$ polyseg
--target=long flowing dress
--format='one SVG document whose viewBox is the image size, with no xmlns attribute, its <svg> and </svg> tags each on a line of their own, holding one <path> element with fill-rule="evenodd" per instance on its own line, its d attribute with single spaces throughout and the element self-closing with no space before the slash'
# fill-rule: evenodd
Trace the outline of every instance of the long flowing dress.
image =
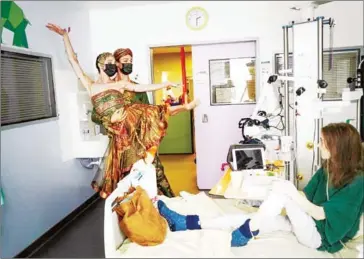
<svg viewBox="0 0 364 259">
<path fill-rule="evenodd" d="M 110 142 L 103 162 L 95 176 L 92 185 L 95 190 L 100 192 L 100 196 L 105 198 L 117 187 L 117 183 L 129 173 L 133 164 L 140 159 L 144 157 L 146 150 L 153 146 L 158 146 L 165 134 L 168 123 L 168 113 L 166 105 L 151 105 L 141 103 L 148 101 L 145 93 L 137 93 L 126 91 L 123 93 L 113 90 L 109 90 L 92 97 L 92 101 L 94 106 L 93 121 L 104 126 L 110 139 Z M 174 194 L 164 173 L 164 168 L 157 154 L 154 161 L 157 173 L 157 182 L 159 193 L 169 197 L 174 197 Z M 121 122 L 113 123 L 110 122 L 111 115 L 116 111 L 121 109 L 126 117 Z"/>
<path fill-rule="evenodd" d="M 164 167 L 160 159 L 158 154 L 156 154 L 155 159 L 153 163 L 156 169 L 157 179 L 157 184 L 159 192 L 160 195 L 164 195 L 168 197 L 175 197 L 175 195 L 166 176 L 164 171 Z M 149 101 L 147 94 L 144 92 L 136 92 L 132 93 L 128 93 L 133 96 L 132 99 L 132 103 L 139 103 L 150 104 Z M 134 164 L 136 160 L 134 158 L 132 164 Z M 132 81 L 131 80 L 132 83 L 137 84 L 136 82 Z"/>
</svg>

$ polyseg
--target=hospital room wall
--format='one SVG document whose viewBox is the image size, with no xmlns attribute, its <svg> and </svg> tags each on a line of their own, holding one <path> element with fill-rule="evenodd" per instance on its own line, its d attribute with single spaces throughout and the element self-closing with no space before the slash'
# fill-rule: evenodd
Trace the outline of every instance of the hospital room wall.
<svg viewBox="0 0 364 259">
<path fill-rule="evenodd" d="M 92 29 L 92 50 L 94 55 L 103 50 L 121 47 L 130 47 L 134 53 L 134 70 L 139 76 L 139 81 L 146 82 L 150 80 L 150 70 L 149 45 L 166 46 L 170 44 L 187 45 L 198 42 L 219 41 L 226 41 L 247 38 L 258 37 L 260 42 L 260 54 L 262 59 L 271 61 L 273 52 L 281 50 L 283 37 L 281 27 L 296 17 L 297 13 L 291 11 L 285 2 L 235 1 L 229 2 L 225 1 L 183 2 L 174 1 L 170 3 L 147 4 L 146 6 L 117 7 L 116 3 L 110 5 L 109 9 L 106 1 L 102 8 L 90 9 L 90 22 Z M 186 13 L 192 6 L 201 6 L 208 12 L 209 20 L 207 27 L 200 31 L 192 31 L 186 25 Z M 123 27 L 122 33 L 118 34 L 111 33 L 115 29 L 107 25 L 111 23 L 124 23 L 129 25 Z M 98 17 L 108 17 L 108 21 L 103 20 Z"/>
<path fill-rule="evenodd" d="M 118 7 L 118 2 L 105 1 L 102 6 L 90 10 L 90 24 L 93 29 L 91 35 L 93 56 L 106 49 L 111 50 L 121 47 L 130 47 L 134 52 L 134 72 L 142 82 L 150 81 L 150 69 L 149 46 L 153 45 L 164 46 L 171 44 L 189 44 L 197 42 L 220 41 L 225 41 L 255 37 L 259 37 L 259 45 L 260 57 L 262 61 L 272 61 L 273 52 L 283 52 L 283 37 L 282 26 L 300 18 L 300 13 L 289 9 L 294 5 L 295 1 L 199 1 L 185 1 L 142 5 L 126 7 L 122 6 Z M 318 7 L 315 14 L 335 18 L 336 23 L 333 42 L 335 47 L 363 45 L 363 1 L 336 1 Z M 192 31 L 185 25 L 185 15 L 192 6 L 201 6 L 208 12 L 209 20 L 207 27 L 200 31 Z M 110 23 L 129 25 L 122 28 L 122 33 L 114 34 L 114 26 L 109 26 Z M 325 47 L 329 46 L 328 35 L 325 39 Z M 100 17 L 108 17 L 107 21 L 99 18 Z"/>
<path fill-rule="evenodd" d="M 330 17 L 334 18 L 336 24 L 334 28 L 333 42 L 333 46 L 337 48 L 343 47 L 362 46 L 364 45 L 363 39 L 364 35 L 363 34 L 363 13 L 364 5 L 363 1 L 333 1 L 333 2 L 319 6 L 315 13 L 318 16 Z M 324 33 L 324 47 L 329 49 L 330 37 L 329 30 L 329 26 L 325 26 Z"/>
<path fill-rule="evenodd" d="M 84 169 L 77 160 L 63 160 L 64 154 L 68 150 L 62 150 L 61 139 L 66 140 L 62 136 L 70 127 L 65 120 L 68 117 L 63 108 L 67 100 L 64 95 L 75 90 L 77 81 L 65 54 L 61 37 L 44 28 L 47 22 L 52 22 L 65 27 L 69 25 L 72 29 L 71 39 L 85 72 L 94 71 L 94 62 L 91 55 L 89 31 L 89 21 L 87 9 L 83 10 L 77 2 L 18 1 L 17 3 L 23 10 L 31 25 L 26 29 L 29 47 L 34 51 L 53 55 L 57 98 L 60 118 L 52 120 L 35 122 L 26 126 L 1 130 L 1 179 L 5 197 L 5 204 L 1 208 L 1 258 L 10 258 L 16 255 L 28 246 L 94 194 L 90 186 L 94 171 Z M 12 44 L 12 35 L 4 29 L 3 40 L 7 43 Z"/>
</svg>

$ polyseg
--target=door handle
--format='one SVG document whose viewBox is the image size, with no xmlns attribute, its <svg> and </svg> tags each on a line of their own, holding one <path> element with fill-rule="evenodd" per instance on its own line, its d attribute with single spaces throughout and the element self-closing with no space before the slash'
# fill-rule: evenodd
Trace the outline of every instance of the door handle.
<svg viewBox="0 0 364 259">
<path fill-rule="evenodd" d="M 207 114 L 203 114 L 202 121 L 202 123 L 208 123 L 208 115 Z"/>
</svg>

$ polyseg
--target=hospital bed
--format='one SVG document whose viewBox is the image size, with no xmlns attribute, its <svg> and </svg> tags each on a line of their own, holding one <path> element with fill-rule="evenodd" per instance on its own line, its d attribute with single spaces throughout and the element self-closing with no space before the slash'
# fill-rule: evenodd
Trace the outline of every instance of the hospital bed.
<svg viewBox="0 0 364 259">
<path fill-rule="evenodd" d="M 116 213 L 111 211 L 111 204 L 116 197 L 122 195 L 123 189 L 118 187 L 108 198 L 105 203 L 104 235 L 105 245 L 105 258 L 162 258 L 166 257 L 173 258 L 201 257 L 208 258 L 255 258 L 253 257 L 263 258 L 363 258 L 363 218 L 356 238 L 352 241 L 346 244 L 346 248 L 335 254 L 331 254 L 308 248 L 298 243 L 294 235 L 290 232 L 278 231 L 268 234 L 260 235 L 258 239 L 250 241 L 248 245 L 243 247 L 235 248 L 230 248 L 230 232 L 221 230 L 205 230 L 173 232 L 168 232 L 167 237 L 163 244 L 157 246 L 147 247 L 140 246 L 134 243 L 130 242 L 120 230 Z M 203 192 L 194 195 L 182 192 L 181 197 L 169 198 L 162 196 L 159 197 L 172 209 L 182 214 L 198 214 L 203 218 L 212 218 L 223 215 L 238 213 L 249 213 L 247 209 L 239 208 L 234 200 L 230 199 L 212 199 Z"/>
</svg>

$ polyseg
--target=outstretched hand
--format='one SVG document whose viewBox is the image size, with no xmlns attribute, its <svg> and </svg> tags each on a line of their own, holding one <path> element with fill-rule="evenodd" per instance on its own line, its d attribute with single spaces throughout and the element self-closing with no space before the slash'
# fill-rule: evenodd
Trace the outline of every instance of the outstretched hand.
<svg viewBox="0 0 364 259">
<path fill-rule="evenodd" d="M 166 88 L 172 88 L 170 87 L 177 88 L 182 88 L 182 84 L 178 84 L 170 82 L 166 82 L 164 83 Z"/>
<path fill-rule="evenodd" d="M 46 26 L 48 29 L 62 36 L 66 35 L 65 34 L 70 32 L 70 27 L 66 28 L 68 29 L 63 29 L 59 26 L 51 23 L 48 23 Z"/>
</svg>

